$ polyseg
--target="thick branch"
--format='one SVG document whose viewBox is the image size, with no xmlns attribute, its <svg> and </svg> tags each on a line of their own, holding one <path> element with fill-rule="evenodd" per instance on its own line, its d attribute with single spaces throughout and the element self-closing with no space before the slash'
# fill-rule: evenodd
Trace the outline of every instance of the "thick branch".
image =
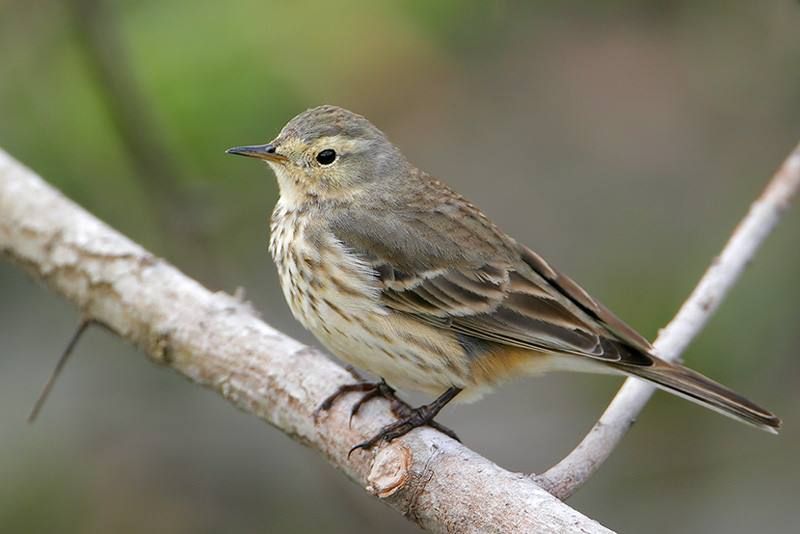
<svg viewBox="0 0 800 534">
<path fill-rule="evenodd" d="M 366 439 L 392 419 L 386 401 L 370 402 L 348 428 L 349 402 L 340 402 L 316 425 L 312 411 L 340 385 L 353 379 L 348 373 L 315 350 L 305 346 L 264 324 L 247 305 L 224 293 L 212 293 L 171 266 L 91 216 L 0 150 L 0 252 L 79 307 L 84 317 L 101 322 L 122 337 L 139 346 L 152 360 L 179 372 L 194 382 L 215 390 L 243 411 L 257 416 L 321 453 L 329 462 L 423 528 L 443 532 L 610 532 L 559 501 L 523 475 L 510 473 L 431 428 L 420 429 L 377 450 L 376 455 L 360 452 L 347 459 L 349 447 Z"/>
<path fill-rule="evenodd" d="M 774 228 L 800 188 L 800 145 L 798 145 L 781 166 L 762 194 L 752 205 L 747 215 L 739 224 L 720 255 L 712 263 L 697 286 L 674 318 L 660 333 L 654 345 L 657 354 L 666 360 L 677 361 L 685 349 L 706 324 L 756 253 L 759 247 Z M 572 495 L 604 462 L 631 426 L 654 392 L 654 387 L 640 380 L 628 379 L 599 420 L 579 445 L 563 460 L 535 480 L 559 498 L 565 499 Z"/>
</svg>

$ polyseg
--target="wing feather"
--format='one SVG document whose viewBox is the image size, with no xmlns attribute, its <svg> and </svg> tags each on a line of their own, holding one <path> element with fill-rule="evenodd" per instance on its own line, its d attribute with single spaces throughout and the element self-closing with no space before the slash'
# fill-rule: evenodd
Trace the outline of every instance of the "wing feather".
<svg viewBox="0 0 800 534">
<path fill-rule="evenodd" d="M 647 363 L 640 353 L 650 353 L 650 344 L 570 279 L 559 273 L 534 252 L 501 233 L 483 218 L 464 210 L 443 209 L 405 214 L 406 219 L 415 218 L 416 224 L 402 224 L 379 213 L 357 214 L 345 211 L 330 223 L 330 229 L 341 242 L 371 265 L 381 286 L 381 300 L 385 306 L 398 312 L 410 314 L 432 325 L 480 340 L 533 350 L 577 355 L 613 362 Z M 482 240 L 492 244 L 485 247 L 477 246 Z M 474 246 L 463 247 L 464 238 Z"/>
</svg>

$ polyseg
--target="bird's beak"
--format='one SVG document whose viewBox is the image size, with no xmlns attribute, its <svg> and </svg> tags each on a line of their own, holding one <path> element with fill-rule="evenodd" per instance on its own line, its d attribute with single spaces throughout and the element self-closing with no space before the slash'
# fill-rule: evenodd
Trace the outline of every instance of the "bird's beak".
<svg viewBox="0 0 800 534">
<path fill-rule="evenodd" d="M 227 149 L 225 153 L 256 158 L 277 163 L 284 163 L 288 161 L 287 157 L 276 152 L 276 147 L 272 144 L 266 144 L 262 145 L 242 146 Z"/>
</svg>

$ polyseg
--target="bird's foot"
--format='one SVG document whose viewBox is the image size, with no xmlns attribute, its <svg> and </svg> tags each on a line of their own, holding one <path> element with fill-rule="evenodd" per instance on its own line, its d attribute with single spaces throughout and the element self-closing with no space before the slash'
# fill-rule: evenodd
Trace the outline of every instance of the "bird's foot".
<svg viewBox="0 0 800 534">
<path fill-rule="evenodd" d="M 433 420 L 439 412 L 461 389 L 451 388 L 441 396 L 429 404 L 412 409 L 406 404 L 395 397 L 401 405 L 397 410 L 393 407 L 393 412 L 401 419 L 384 427 L 374 436 L 368 440 L 358 444 L 349 451 L 348 457 L 355 451 L 359 449 L 369 450 L 382 441 L 389 442 L 408 433 L 412 430 L 421 426 L 429 426 L 460 442 L 460 438 L 451 430 Z"/>
<path fill-rule="evenodd" d="M 322 413 L 328 411 L 339 398 L 347 393 L 356 392 L 365 393 L 352 407 L 350 414 L 350 420 L 359 413 L 364 404 L 375 398 L 384 398 L 390 402 L 392 412 L 398 417 L 407 417 L 412 410 L 407 404 L 396 396 L 395 390 L 382 379 L 380 382 L 369 382 L 363 381 L 352 384 L 346 384 L 341 386 L 332 394 L 323 401 L 314 413 L 315 422 Z"/>
</svg>

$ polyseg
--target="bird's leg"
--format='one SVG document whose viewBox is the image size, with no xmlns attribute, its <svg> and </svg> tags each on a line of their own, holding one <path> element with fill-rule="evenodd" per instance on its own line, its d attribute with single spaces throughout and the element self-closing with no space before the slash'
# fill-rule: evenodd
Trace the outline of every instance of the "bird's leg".
<svg viewBox="0 0 800 534">
<path fill-rule="evenodd" d="M 345 364 L 344 367 L 347 372 L 356 380 L 360 382 L 368 382 L 368 380 L 364 378 L 354 366 L 349 364 Z"/>
<path fill-rule="evenodd" d="M 440 431 L 452 438 L 460 441 L 456 434 L 448 428 L 436 423 L 434 419 L 444 406 L 461 392 L 461 388 L 451 387 L 429 404 L 412 409 L 407 407 L 402 418 L 398 421 L 384 427 L 372 438 L 353 447 L 349 452 L 348 456 L 358 449 L 370 449 L 382 441 L 391 441 L 405 434 L 418 427 L 427 425 Z"/>
<path fill-rule="evenodd" d="M 352 384 L 346 384 L 339 387 L 335 392 L 325 399 L 315 411 L 314 416 L 315 420 L 320 416 L 322 412 L 328 411 L 339 398 L 344 395 L 351 392 L 361 392 L 365 394 L 352 406 L 350 417 L 351 420 L 360 410 L 365 403 L 374 398 L 381 397 L 386 399 L 390 402 L 392 411 L 396 416 L 401 417 L 407 416 L 411 409 L 408 405 L 397 397 L 393 388 L 386 383 L 384 379 L 379 382 L 368 382 L 359 377 L 362 381 Z"/>
<path fill-rule="evenodd" d="M 399 414 L 406 413 L 411 409 L 406 403 L 397 397 L 395 389 L 388 385 L 383 377 L 380 382 L 371 384 L 373 388 L 369 390 L 352 406 L 351 410 L 350 419 L 357 415 L 363 405 L 373 398 L 380 397 L 384 398 L 390 402 L 392 412 L 398 417 L 403 417 Z"/>
</svg>

